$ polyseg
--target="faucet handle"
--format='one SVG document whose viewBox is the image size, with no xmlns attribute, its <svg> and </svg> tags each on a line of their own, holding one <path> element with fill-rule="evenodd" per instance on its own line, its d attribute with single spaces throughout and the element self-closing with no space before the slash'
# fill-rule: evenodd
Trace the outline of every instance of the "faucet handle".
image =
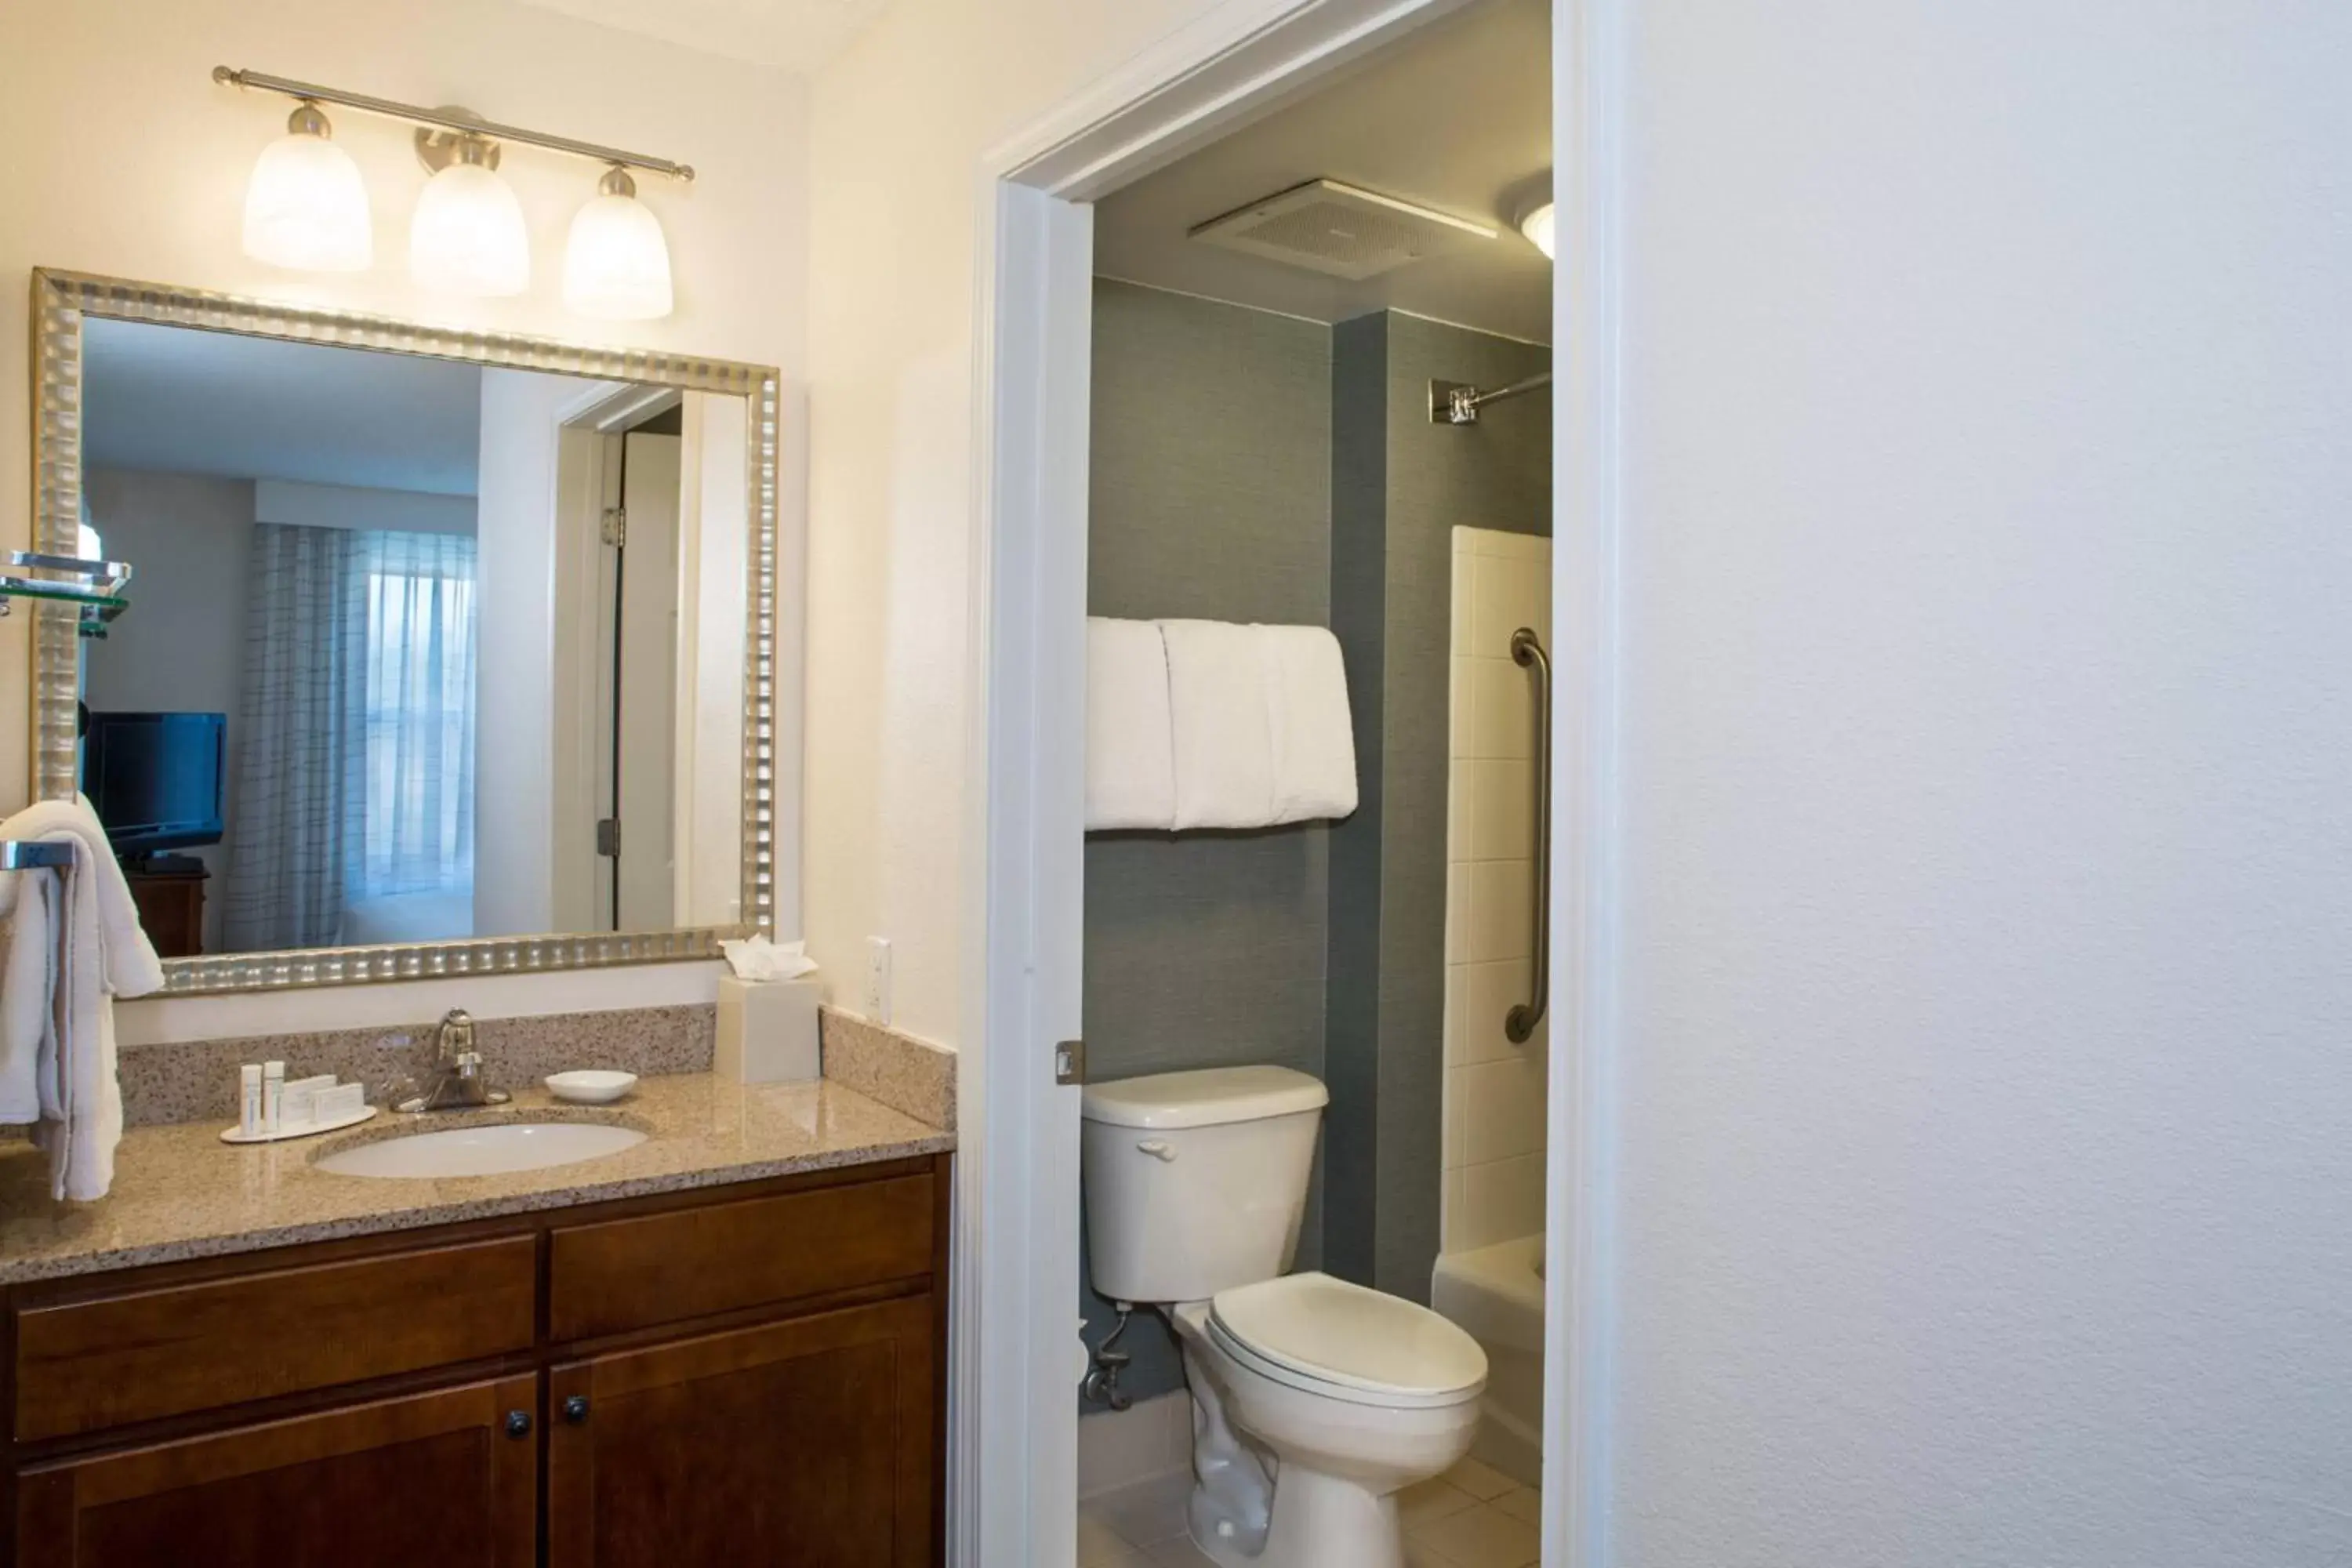
<svg viewBox="0 0 2352 1568">
<path fill-rule="evenodd" d="M 474 1022 L 464 1008 L 453 1008 L 446 1013 L 440 1023 L 438 1046 L 440 1057 L 446 1060 L 475 1056 Z"/>
</svg>

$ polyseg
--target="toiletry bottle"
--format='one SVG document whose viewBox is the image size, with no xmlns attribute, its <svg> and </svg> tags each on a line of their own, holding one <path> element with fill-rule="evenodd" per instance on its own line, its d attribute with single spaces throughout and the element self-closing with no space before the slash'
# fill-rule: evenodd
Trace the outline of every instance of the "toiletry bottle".
<svg viewBox="0 0 2352 1568">
<path fill-rule="evenodd" d="M 263 1069 L 264 1096 L 263 1102 L 263 1121 L 265 1131 L 274 1135 L 280 1131 L 285 1072 L 285 1063 L 281 1060 L 271 1060 L 265 1063 Z"/>
<path fill-rule="evenodd" d="M 244 1064 L 240 1068 L 240 1108 L 239 1131 L 241 1135 L 250 1138 L 261 1132 L 263 1121 L 263 1068 L 259 1063 Z"/>
</svg>

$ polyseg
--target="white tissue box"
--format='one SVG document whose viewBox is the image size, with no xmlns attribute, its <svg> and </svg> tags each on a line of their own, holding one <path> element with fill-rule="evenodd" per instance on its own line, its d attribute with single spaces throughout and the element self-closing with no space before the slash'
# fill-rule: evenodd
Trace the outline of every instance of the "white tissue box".
<svg viewBox="0 0 2352 1568">
<path fill-rule="evenodd" d="M 818 1011 L 822 987 L 814 977 L 788 981 L 747 981 L 730 974 L 719 977 L 714 1071 L 723 1079 L 749 1083 L 813 1080 L 822 1076 Z"/>
</svg>

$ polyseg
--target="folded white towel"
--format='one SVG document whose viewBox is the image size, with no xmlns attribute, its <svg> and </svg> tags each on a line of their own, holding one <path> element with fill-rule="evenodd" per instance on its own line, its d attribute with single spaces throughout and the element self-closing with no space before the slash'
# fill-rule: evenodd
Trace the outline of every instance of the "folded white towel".
<svg viewBox="0 0 2352 1568">
<path fill-rule="evenodd" d="M 1154 622 L 1089 617 L 1088 625 L 1087 717 L 1086 829 L 1171 829 L 1174 825 L 1175 800 L 1167 653 L 1160 627 Z"/>
<path fill-rule="evenodd" d="M 49 1056 L 58 943 L 63 929 L 63 887 L 57 876 L 47 872 L 0 872 L 0 1123 L 23 1126 L 41 1120 L 41 1064 Z"/>
<path fill-rule="evenodd" d="M 1273 786 L 1271 821 L 1277 823 L 1343 818 L 1355 812 L 1359 800 L 1351 719 L 1341 647 L 1329 629 L 1309 626 L 1267 626 L 1257 627 L 1267 674 Z"/>
<path fill-rule="evenodd" d="M 80 1202 L 103 1197 L 110 1185 L 122 1118 L 110 998 L 141 995 L 161 987 L 163 975 L 102 827 L 86 800 L 40 803 L 0 825 L 0 839 L 66 842 L 75 846 L 72 868 L 0 873 L 0 937 L 8 946 L 0 964 L 12 994 L 0 1003 L 0 1106 L 17 1120 L 28 1106 L 40 1117 L 37 1136 L 49 1152 L 54 1196 Z M 38 976 L 43 982 L 31 1005 L 16 991 L 19 976 Z"/>
<path fill-rule="evenodd" d="M 1204 621 L 1171 620 L 1160 622 L 1167 647 L 1175 796 L 1173 828 L 1255 828 L 1271 824 L 1275 792 L 1267 662 L 1257 626 Z"/>
</svg>

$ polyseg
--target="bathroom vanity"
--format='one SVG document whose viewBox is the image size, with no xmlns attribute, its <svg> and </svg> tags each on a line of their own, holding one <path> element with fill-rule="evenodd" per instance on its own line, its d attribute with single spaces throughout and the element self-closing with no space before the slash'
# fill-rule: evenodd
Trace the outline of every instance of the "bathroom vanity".
<svg viewBox="0 0 2352 1568">
<path fill-rule="evenodd" d="M 718 1075 L 706 1016 L 689 1051 L 648 1047 L 643 1016 L 580 1014 L 530 1049 L 520 1016 L 417 1062 L 411 1035 L 310 1007 L 338 1026 L 309 1037 L 161 1041 L 81 1061 L 66 1111 L 77 1139 L 112 1141 L 98 1074 L 111 1073 L 129 1130 L 85 1205 L 57 1204 L 44 1158 L 0 1139 L 0 1568 L 139 1568 L 160 1563 L 412 1568 L 912 1567 L 940 1562 L 952 1055 L 914 1044 L 930 1114 L 898 1110 L 906 1076 L 850 1039 L 825 1046 L 823 1080 L 750 1085 Z M 213 933 L 167 936 L 162 988 L 177 999 L 423 980 L 532 979 L 535 1016 L 564 1004 L 563 971 L 716 961 L 728 940 L 775 934 L 797 898 L 776 852 L 802 837 L 773 700 L 797 684 L 798 600 L 779 579 L 780 373 L 772 366 L 645 347 L 593 347 L 46 269 L 33 274 L 34 546 L 94 569 L 75 602 L 33 605 L 34 799 L 89 796 L 118 858 L 172 848 L 211 857 L 229 883 Z M 250 1061 L 366 1084 L 376 1120 L 311 1142 L 224 1146 L 220 1101 Z M 452 1164 L 419 1133 L 499 1124 L 567 1154 L 551 1168 Z M 625 1105 L 554 1106 L 534 1085 L 561 1068 L 625 1066 L 642 1079 Z M 142 431 L 203 429 L 195 468 L 107 458 Z M 467 1093 L 417 1092 L 391 1086 L 420 1068 L 454 1068 Z M 153 713 L 151 677 L 208 671 Z M 383 474 L 442 476 L 438 489 L 385 489 Z M 392 1136 L 382 1160 L 336 1157 Z M 496 1109 L 478 1072 L 514 1090 Z"/>
<path fill-rule="evenodd" d="M 636 1151 L 580 1166 L 454 1182 L 369 1182 L 318 1173 L 308 1151 L 201 1149 L 205 1128 L 140 1130 L 125 1141 L 123 1207 L 79 1235 L 71 1222 L 7 1262 L 4 1323 L 8 1552 L 16 1568 L 137 1568 L 173 1561 L 504 1568 L 789 1563 L 911 1568 L 940 1562 L 949 1167 L 941 1136 L 834 1084 L 741 1089 L 696 1076 L 653 1082 L 636 1118 L 652 1134 Z M 121 1268 L 89 1263 L 299 1233 L 296 1226 L 336 1237 Z M 352 1236 L 448 1212 L 520 1211 Z M 711 1184 L 598 1202 L 597 1193 L 679 1183 Z M 779 1176 L 756 1173 L 792 1160 L 832 1166 Z M 174 1187 L 183 1237 L 165 1240 Z"/>
</svg>

